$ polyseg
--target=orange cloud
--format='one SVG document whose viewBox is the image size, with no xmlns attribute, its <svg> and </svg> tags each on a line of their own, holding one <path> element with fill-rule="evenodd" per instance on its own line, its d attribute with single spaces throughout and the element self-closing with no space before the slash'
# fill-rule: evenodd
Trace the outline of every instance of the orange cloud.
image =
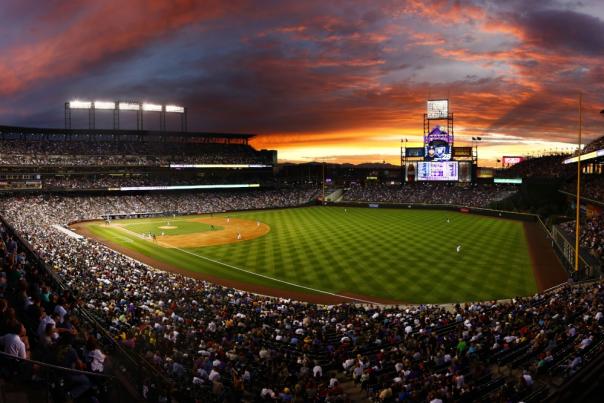
<svg viewBox="0 0 604 403">
<path fill-rule="evenodd" d="M 125 52 L 131 52 L 150 42 L 195 22 L 199 22 L 217 17 L 226 11 L 219 1 L 194 2 L 186 1 L 167 2 L 159 0 L 152 1 L 142 0 L 119 1 L 114 0 L 100 3 L 93 8 L 87 7 L 89 3 L 85 2 L 78 4 L 60 6 L 41 19 L 41 23 L 51 25 L 55 23 L 64 24 L 66 29 L 56 31 L 35 42 L 22 44 L 18 43 L 5 50 L 0 65 L 0 94 L 7 95 L 22 91 L 42 80 L 65 77 L 72 74 L 77 74 L 110 58 L 114 58 Z M 72 17 L 66 20 L 64 13 Z"/>
</svg>

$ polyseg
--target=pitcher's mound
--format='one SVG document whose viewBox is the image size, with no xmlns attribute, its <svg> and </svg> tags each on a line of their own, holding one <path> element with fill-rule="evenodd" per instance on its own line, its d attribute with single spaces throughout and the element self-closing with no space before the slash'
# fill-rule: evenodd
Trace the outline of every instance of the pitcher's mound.
<svg viewBox="0 0 604 403">
<path fill-rule="evenodd" d="M 167 226 L 161 226 L 158 228 L 163 229 L 167 229 L 165 230 L 172 229 L 176 229 L 179 227 L 175 226 L 171 226 L 165 225 Z"/>
</svg>

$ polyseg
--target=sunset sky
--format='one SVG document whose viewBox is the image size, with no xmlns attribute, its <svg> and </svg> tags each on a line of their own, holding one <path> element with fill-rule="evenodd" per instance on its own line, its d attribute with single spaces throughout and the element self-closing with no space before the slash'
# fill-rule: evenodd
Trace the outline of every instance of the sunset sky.
<svg viewBox="0 0 604 403">
<path fill-rule="evenodd" d="M 481 162 L 491 164 L 503 155 L 521 155 L 541 150 L 567 149 L 576 143 L 579 91 L 584 96 L 584 133 L 588 140 L 604 135 L 604 117 L 598 113 L 604 106 L 604 0 L 408 1 L 313 1 L 183 1 L 117 0 L 95 1 L 40 1 L 2 0 L 0 16 L 0 124 L 48 127 L 63 127 L 63 102 L 73 99 L 107 100 L 126 99 L 178 104 L 189 107 L 189 130 L 257 133 L 256 148 L 278 148 L 280 160 L 308 161 L 323 159 L 338 162 L 398 161 L 400 138 L 407 138 L 410 145 L 420 146 L 425 100 L 449 96 L 455 116 L 456 145 L 466 145 L 471 136 L 483 136 L 480 152 Z M 96 126 L 110 128 L 110 118 L 99 117 Z M 74 115 L 74 126 L 86 127 L 84 116 Z M 156 122 L 149 116 L 150 128 Z"/>
</svg>

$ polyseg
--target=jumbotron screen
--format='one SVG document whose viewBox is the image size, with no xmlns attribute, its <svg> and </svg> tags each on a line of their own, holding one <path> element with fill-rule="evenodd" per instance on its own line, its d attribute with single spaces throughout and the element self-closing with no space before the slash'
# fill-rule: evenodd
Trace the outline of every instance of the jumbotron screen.
<svg viewBox="0 0 604 403">
<path fill-rule="evenodd" d="M 427 161 L 421 162 L 421 161 L 417 163 L 417 181 L 456 181 L 459 179 L 458 168 L 458 161 Z"/>
</svg>

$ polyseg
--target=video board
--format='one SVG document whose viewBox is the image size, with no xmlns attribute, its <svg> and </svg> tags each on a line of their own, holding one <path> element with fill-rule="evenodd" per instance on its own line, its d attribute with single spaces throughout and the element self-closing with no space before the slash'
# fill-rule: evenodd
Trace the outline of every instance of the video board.
<svg viewBox="0 0 604 403">
<path fill-rule="evenodd" d="M 456 158 L 468 158 L 472 157 L 472 147 L 453 147 L 453 157 Z"/>
<path fill-rule="evenodd" d="M 458 162 L 454 161 L 421 161 L 417 163 L 417 171 L 416 176 L 418 181 L 456 181 L 459 179 L 458 166 Z"/>
<path fill-rule="evenodd" d="M 478 167 L 477 170 L 477 178 L 482 178 L 480 179 L 487 178 L 493 178 L 495 172 L 493 168 L 483 167 Z"/>
<path fill-rule="evenodd" d="M 523 181 L 522 178 L 494 178 L 494 183 L 503 184 L 522 184 Z"/>
<path fill-rule="evenodd" d="M 424 151 L 425 151 L 423 147 L 409 147 L 405 148 L 405 156 L 408 157 L 424 157 Z"/>
<path fill-rule="evenodd" d="M 523 161 L 524 161 L 524 157 L 520 156 L 503 156 L 502 161 L 503 165 L 507 167 L 507 166 L 511 166 L 519 163 Z"/>
<path fill-rule="evenodd" d="M 453 137 L 449 135 L 449 133 L 437 125 L 424 137 L 425 154 L 424 159 L 427 161 L 451 161 Z"/>
</svg>

